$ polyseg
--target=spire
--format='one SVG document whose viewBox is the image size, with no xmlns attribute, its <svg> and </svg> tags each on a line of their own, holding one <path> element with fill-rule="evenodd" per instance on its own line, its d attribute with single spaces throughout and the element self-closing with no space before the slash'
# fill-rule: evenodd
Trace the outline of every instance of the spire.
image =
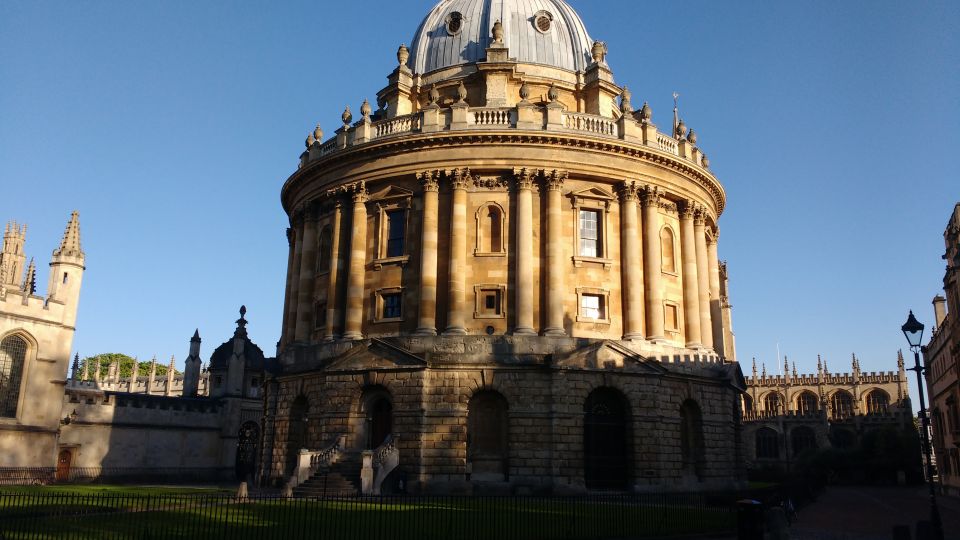
<svg viewBox="0 0 960 540">
<path fill-rule="evenodd" d="M 21 290 L 31 295 L 35 294 L 36 290 L 36 269 L 34 260 L 32 257 L 25 273 L 24 279 Z"/>
<path fill-rule="evenodd" d="M 201 340 L 198 329 L 196 329 L 194 334 L 191 339 L 191 342 L 201 342 Z"/>
<path fill-rule="evenodd" d="M 798 377 L 798 374 L 795 361 L 792 364 L 792 374 L 795 379 Z"/>
<path fill-rule="evenodd" d="M 72 365 L 72 372 L 71 379 L 75 382 L 77 379 L 79 368 L 79 355 L 80 354 L 76 353 Z"/>
<path fill-rule="evenodd" d="M 58 249 L 54 251 L 53 255 L 57 257 L 64 256 L 83 257 L 80 241 L 80 234 L 78 212 L 73 210 L 70 220 L 67 225 L 60 245 Z"/>
<path fill-rule="evenodd" d="M 240 314 L 240 318 L 236 321 L 237 325 L 237 328 L 233 337 L 246 338 L 247 334 L 245 327 L 247 323 L 245 317 L 246 309 L 244 305 L 242 305 L 239 310 Z"/>
<path fill-rule="evenodd" d="M 674 105 L 673 112 L 673 133 L 677 133 L 677 128 L 679 125 L 679 118 L 678 105 L 679 93 L 673 92 Z"/>
<path fill-rule="evenodd" d="M 99 384 L 101 377 L 100 373 L 101 369 L 100 359 L 99 356 L 94 357 L 94 368 L 93 379 Z"/>
<path fill-rule="evenodd" d="M 817 362 L 818 373 L 822 373 L 823 369 L 823 365 L 822 362 L 821 357 L 818 353 L 818 364 Z"/>
<path fill-rule="evenodd" d="M 752 361 L 752 369 L 753 377 L 756 378 L 757 374 L 757 368 L 756 361 L 755 357 L 753 357 Z"/>
<path fill-rule="evenodd" d="M 88 380 L 89 376 L 89 360 L 85 360 L 83 365 L 83 369 L 81 377 L 81 380 L 84 381 Z"/>
<path fill-rule="evenodd" d="M 897 362 L 898 370 L 899 370 L 903 371 L 905 366 L 904 357 L 903 359 L 902 349 L 898 351 L 898 357 Z"/>
<path fill-rule="evenodd" d="M 762 375 L 763 379 L 766 379 L 767 377 L 767 369 L 766 371 L 765 363 L 762 363 Z"/>
<path fill-rule="evenodd" d="M 784 355 L 784 367 L 783 369 L 784 375 L 788 375 L 790 371 L 787 355 Z"/>
</svg>

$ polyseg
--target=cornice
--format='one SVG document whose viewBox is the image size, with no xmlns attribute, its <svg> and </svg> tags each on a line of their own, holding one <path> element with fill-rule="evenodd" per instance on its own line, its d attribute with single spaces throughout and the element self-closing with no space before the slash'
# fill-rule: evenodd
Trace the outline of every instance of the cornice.
<svg viewBox="0 0 960 540">
<path fill-rule="evenodd" d="M 285 182 L 281 191 L 281 199 L 286 210 L 289 204 L 285 197 L 293 185 L 302 178 L 307 178 L 337 162 L 360 158 L 367 155 L 393 151 L 475 145 L 480 144 L 527 144 L 573 148 L 618 154 L 645 161 L 680 174 L 707 191 L 712 196 L 719 217 L 725 207 L 725 192 L 721 184 L 712 174 L 680 157 L 670 155 L 656 148 L 620 140 L 614 140 L 566 133 L 520 132 L 512 131 L 451 131 L 390 138 L 348 148 L 320 158 L 292 174 Z"/>
</svg>

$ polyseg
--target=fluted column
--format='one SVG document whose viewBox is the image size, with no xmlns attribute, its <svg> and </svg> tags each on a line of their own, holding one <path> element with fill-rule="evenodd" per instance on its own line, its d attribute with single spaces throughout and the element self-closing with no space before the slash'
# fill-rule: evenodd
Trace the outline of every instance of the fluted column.
<svg viewBox="0 0 960 540">
<path fill-rule="evenodd" d="M 438 217 L 439 195 L 438 172 L 424 172 L 419 175 L 424 192 L 423 197 L 423 206 L 421 248 L 421 276 L 418 326 L 416 333 L 422 335 L 436 335 L 436 312 L 438 268 Z"/>
<path fill-rule="evenodd" d="M 294 228 L 294 254 L 292 267 L 291 284 L 287 308 L 288 310 L 288 325 L 286 329 L 288 342 L 294 341 L 298 315 L 300 280 L 299 275 L 301 270 L 304 228 L 303 214 L 302 210 L 296 211 L 293 220 Z"/>
<path fill-rule="evenodd" d="M 619 188 L 621 228 L 620 232 L 621 244 L 621 268 L 623 316 L 623 339 L 642 339 L 644 335 L 644 319 L 643 269 L 641 265 L 641 241 L 638 223 L 637 203 L 638 193 L 635 182 L 624 182 Z"/>
<path fill-rule="evenodd" d="M 516 266 L 517 270 L 515 300 L 516 325 L 513 333 L 520 335 L 530 335 L 535 333 L 533 326 L 533 266 L 532 261 L 533 239 L 532 204 L 532 191 L 534 172 L 526 169 L 515 171 L 517 200 L 516 231 Z"/>
<path fill-rule="evenodd" d="M 448 296 L 448 309 L 447 326 L 444 333 L 450 335 L 466 335 L 465 323 L 466 311 L 465 291 L 466 273 L 466 216 L 467 186 L 469 175 L 469 170 L 463 169 L 453 170 L 451 181 L 452 196 L 450 227 L 450 242 Z"/>
<path fill-rule="evenodd" d="M 697 274 L 696 245 L 694 227 L 695 206 L 693 202 L 687 201 L 679 203 L 681 238 L 682 266 L 682 280 L 684 307 L 684 315 L 687 347 L 696 348 L 702 347 L 701 326 L 699 308 L 699 282 Z"/>
<path fill-rule="evenodd" d="M 650 340 L 661 341 L 665 339 L 664 324 L 664 313 L 662 275 L 662 254 L 660 242 L 660 226 L 658 212 L 660 201 L 660 192 L 657 187 L 646 186 L 641 193 L 641 201 L 643 217 L 644 257 L 643 256 L 646 305 L 647 336 Z"/>
<path fill-rule="evenodd" d="M 327 287 L 327 293 L 326 318 L 324 332 L 324 341 L 333 341 L 336 337 L 335 332 L 337 315 L 341 312 L 338 308 L 339 304 L 337 296 L 339 278 L 343 264 L 343 257 L 341 253 L 340 244 L 342 212 L 342 201 L 338 199 L 333 202 L 333 217 L 330 262 Z"/>
<path fill-rule="evenodd" d="M 296 234 L 294 228 L 287 228 L 286 233 L 288 244 L 288 262 L 285 291 L 285 299 L 284 303 L 281 333 L 281 339 L 283 346 L 290 341 L 290 331 L 288 327 L 291 325 L 291 310 L 292 281 L 295 274 L 294 269 L 295 245 L 295 240 Z"/>
<path fill-rule="evenodd" d="M 352 187 L 352 231 L 348 271 L 345 325 L 343 338 L 350 340 L 363 339 L 362 333 L 367 231 L 367 216 L 366 207 L 367 193 L 363 182 Z"/>
<path fill-rule="evenodd" d="M 694 221 L 694 231 L 696 247 L 699 310 L 701 334 L 701 341 L 704 347 L 712 349 L 714 344 L 710 308 L 710 295 L 708 253 L 706 242 L 706 232 L 705 228 L 706 210 L 703 206 L 699 206 L 695 212 Z"/>
<path fill-rule="evenodd" d="M 715 228 L 712 234 L 707 236 L 707 245 L 709 269 L 710 311 L 711 318 L 714 350 L 721 355 L 725 355 L 724 337 L 723 332 L 722 311 L 720 301 L 720 278 L 718 252 L 718 240 L 719 232 Z"/>
<path fill-rule="evenodd" d="M 297 315 L 294 341 L 301 342 L 309 341 L 312 327 L 312 319 L 315 312 L 312 308 L 318 247 L 318 238 L 316 209 L 311 204 L 306 213 L 304 227 L 301 262 L 299 273 L 299 286 L 297 302 Z"/>
<path fill-rule="evenodd" d="M 547 237 L 546 241 L 547 253 L 546 269 L 548 292 L 545 299 L 546 303 L 546 327 L 543 332 L 546 336 L 565 336 L 564 325 L 564 300 L 567 296 L 564 281 L 564 272 L 568 269 L 563 260 L 563 245 L 565 241 L 562 232 L 562 188 L 567 173 L 560 171 L 553 171 L 545 180 L 547 195 Z M 532 239 L 532 231 L 528 238 Z"/>
</svg>

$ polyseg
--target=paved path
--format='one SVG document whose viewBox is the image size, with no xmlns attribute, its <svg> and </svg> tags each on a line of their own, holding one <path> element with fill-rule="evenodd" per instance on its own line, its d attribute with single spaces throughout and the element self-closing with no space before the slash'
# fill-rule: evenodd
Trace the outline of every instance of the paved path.
<svg viewBox="0 0 960 540">
<path fill-rule="evenodd" d="M 833 487 L 821 494 L 817 501 L 802 509 L 798 519 L 791 529 L 791 540 L 891 540 L 893 525 L 909 525 L 914 532 L 916 521 L 929 518 L 929 502 L 926 486 L 903 488 L 849 487 Z M 937 497 L 947 540 L 960 540 L 960 499 L 948 497 Z"/>
</svg>

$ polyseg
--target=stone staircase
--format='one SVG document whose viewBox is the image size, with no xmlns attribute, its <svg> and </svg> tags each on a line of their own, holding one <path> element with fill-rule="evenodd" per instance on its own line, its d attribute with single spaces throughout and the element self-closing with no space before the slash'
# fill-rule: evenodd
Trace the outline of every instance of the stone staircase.
<svg viewBox="0 0 960 540">
<path fill-rule="evenodd" d="M 294 488 L 293 493 L 296 498 L 311 498 L 334 497 L 357 496 L 360 492 L 360 473 L 362 465 L 362 456 L 358 453 L 344 453 L 340 455 L 336 462 L 329 466 L 321 467 L 308 480 Z"/>
</svg>

